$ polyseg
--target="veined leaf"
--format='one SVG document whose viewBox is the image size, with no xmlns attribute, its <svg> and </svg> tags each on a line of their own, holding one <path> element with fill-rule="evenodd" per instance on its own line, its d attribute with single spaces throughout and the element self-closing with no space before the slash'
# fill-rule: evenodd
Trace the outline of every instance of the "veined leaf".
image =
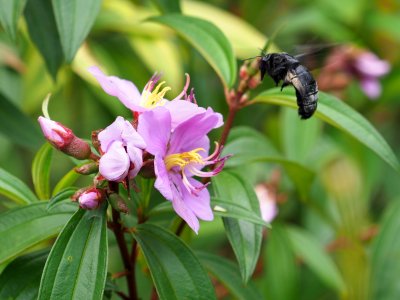
<svg viewBox="0 0 400 300">
<path fill-rule="evenodd" d="M 197 258 L 186 244 L 177 236 L 156 225 L 144 223 L 139 225 L 134 235 L 145 257 L 160 299 L 216 299 L 213 286 L 205 271 Z"/>
<path fill-rule="evenodd" d="M 11 299 L 36 300 L 40 282 L 40 278 L 49 252 L 48 248 L 44 250 L 37 251 L 17 258 L 7 266 L 0 276 L 0 299 Z"/>
<path fill-rule="evenodd" d="M 207 61 L 214 69 L 226 87 L 230 87 L 235 83 L 236 77 L 236 63 L 231 45 L 220 29 L 208 21 L 201 19 L 178 14 L 169 14 L 163 16 L 155 17 L 148 19 L 151 21 L 163 24 L 173 29 L 178 33 L 201 53 Z"/>
<path fill-rule="evenodd" d="M 314 178 L 314 172 L 308 168 L 293 160 L 286 158 L 278 152 L 269 140 L 261 133 L 251 128 L 241 126 L 232 129 L 227 143 L 223 151 L 224 154 L 230 154 L 234 155 L 226 162 L 226 167 L 232 167 L 244 164 L 263 161 L 276 163 L 282 165 L 285 169 L 288 175 L 295 185 L 298 190 L 301 197 L 304 198 L 308 195 L 310 188 Z"/>
<path fill-rule="evenodd" d="M 19 204 L 28 204 L 33 203 L 38 201 L 37 197 L 34 194 L 20 179 L 14 176 L 3 169 L 0 168 L 0 193 L 15 202 Z"/>
<path fill-rule="evenodd" d="M 76 204 L 68 203 L 56 206 L 52 209 L 47 211 L 47 203 L 41 202 L 9 210 L 4 213 L 0 214 L 0 246 L 0 263 L 16 256 L 25 250 L 41 242 L 57 235 L 77 208 Z"/>
<path fill-rule="evenodd" d="M 58 70 L 62 64 L 64 59 L 61 47 L 60 37 L 57 31 L 56 23 L 51 4 L 51 0 L 29 0 L 26 5 L 26 8 L 24 12 L 25 18 L 27 23 L 30 36 L 32 40 L 39 50 L 53 79 L 56 78 Z"/>
<path fill-rule="evenodd" d="M 319 92 L 319 98 L 318 107 L 315 116 L 349 134 L 373 151 L 397 171 L 400 172 L 400 165 L 395 155 L 388 144 L 376 129 L 360 114 L 345 103 L 331 95 Z M 279 88 L 275 88 L 264 92 L 260 94 L 254 99 L 255 103 L 274 104 L 297 108 L 296 99 L 293 91 L 288 89 L 281 92 Z"/>
<path fill-rule="evenodd" d="M 223 257 L 204 252 L 195 252 L 206 269 L 211 273 L 230 291 L 232 295 L 235 299 L 244 300 L 258 300 L 263 298 L 259 291 L 257 289 L 255 285 L 251 282 L 245 285 L 242 280 L 238 269 L 236 265 L 231 261 Z"/>
<path fill-rule="evenodd" d="M 38 125 L 33 123 L 31 119 L 26 116 L 22 111 L 7 99 L 0 93 L 0 108 L 1 106 L 0 115 L 0 133 L 4 134 L 8 138 L 17 144 L 30 149 L 36 149 L 40 147 L 44 140 L 39 130 Z"/>
<path fill-rule="evenodd" d="M 100 10 L 102 0 L 87 0 L 83 1 L 79 0 L 70 0 L 66 1 L 62 0 L 52 0 L 53 8 L 59 34 L 60 35 L 62 48 L 67 62 L 71 62 L 73 59 L 78 49 L 86 37 L 90 30 Z"/>
<path fill-rule="evenodd" d="M 101 299 L 105 285 L 107 270 L 108 249 L 107 238 L 106 215 L 106 204 L 100 208 L 95 210 L 78 210 L 69 221 L 60 234 L 55 243 L 50 253 L 45 266 L 41 280 L 38 299 Z"/>
<path fill-rule="evenodd" d="M 0 0 L 0 22 L 7 33 L 14 40 L 16 39 L 16 35 L 17 27 L 18 20 L 22 13 L 26 4 L 26 0 L 12 0 L 14 1 L 6 0 Z"/>
<path fill-rule="evenodd" d="M 253 224 L 243 220 L 238 220 L 230 218 L 223 218 L 225 228 L 228 239 L 232 247 L 238 261 L 243 281 L 247 282 L 251 276 L 257 263 L 260 252 L 262 236 L 262 226 Z M 212 179 L 213 185 L 217 197 L 252 210 L 255 214 L 260 215 L 260 208 L 258 199 L 251 185 L 247 183 L 244 179 L 235 174 L 228 171 L 224 171 Z"/>
<path fill-rule="evenodd" d="M 50 169 L 52 160 L 53 152 L 53 148 L 49 143 L 45 143 L 40 149 L 35 156 L 32 166 L 32 177 L 34 186 L 36 193 L 40 199 L 44 200 L 50 198 Z"/>
<path fill-rule="evenodd" d="M 304 260 L 304 261 L 315 274 L 330 287 L 338 291 L 339 293 L 344 294 L 346 290 L 346 285 L 339 271 L 333 261 L 314 237 L 300 228 L 291 227 L 287 229 L 288 236 L 295 253 Z"/>
</svg>

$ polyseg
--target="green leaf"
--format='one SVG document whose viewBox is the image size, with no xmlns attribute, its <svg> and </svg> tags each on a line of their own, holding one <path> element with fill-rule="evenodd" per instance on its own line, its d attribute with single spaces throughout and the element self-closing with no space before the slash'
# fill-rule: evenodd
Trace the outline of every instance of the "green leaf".
<svg viewBox="0 0 400 300">
<path fill-rule="evenodd" d="M 76 209 L 76 205 L 71 203 L 59 205 L 50 210 L 46 209 L 48 203 L 40 202 L 9 210 L 7 212 L 0 214 L 0 246 L 0 263 L 4 262 L 16 256 L 25 250 L 39 243 L 57 235 Z"/>
<path fill-rule="evenodd" d="M 61 46 L 60 37 L 58 33 L 51 3 L 51 0 L 29 0 L 26 6 L 24 13 L 30 36 L 32 40 L 39 50 L 53 79 L 55 79 L 59 68 L 62 64 L 64 59 Z"/>
<path fill-rule="evenodd" d="M 242 281 L 239 270 L 235 264 L 231 261 L 223 257 L 204 252 L 196 252 L 198 257 L 206 269 L 212 274 L 230 291 L 232 295 L 235 299 L 244 300 L 258 300 L 263 298 L 262 296 L 253 283 L 251 282 L 245 285 Z"/>
<path fill-rule="evenodd" d="M 259 132 L 249 127 L 240 126 L 232 129 L 227 144 L 224 148 L 223 153 L 233 155 L 226 163 L 226 167 L 234 167 L 245 164 L 263 161 L 268 162 L 272 162 L 280 164 L 284 167 L 288 175 L 295 185 L 298 190 L 301 197 L 306 198 L 308 194 L 314 178 L 314 172 L 295 161 L 286 158 L 279 153 L 265 136 Z"/>
<path fill-rule="evenodd" d="M 398 258 L 400 254 L 400 240 L 397 238 L 400 231 L 400 201 L 397 200 L 387 207 L 380 227 L 379 233 L 372 246 L 372 258 L 371 263 L 372 269 L 371 273 L 372 295 L 372 299 L 387 299 L 397 299 L 400 292 L 400 287 L 398 283 L 398 279 L 400 275 L 400 263 Z"/>
<path fill-rule="evenodd" d="M 0 132 L 13 142 L 24 147 L 31 149 L 35 149 L 39 148 L 42 143 L 44 139 L 41 134 L 38 125 L 32 122 L 32 120 L 25 115 L 22 111 L 7 99 L 0 93 L 0 121 Z"/>
<path fill-rule="evenodd" d="M 52 0 L 53 8 L 59 34 L 60 35 L 63 52 L 67 62 L 71 62 L 73 59 L 76 53 L 88 34 L 100 10 L 102 0 L 87 0 L 83 1 L 79 0 L 71 0 L 67 1 L 61 0 Z"/>
<path fill-rule="evenodd" d="M 265 263 L 267 266 L 266 270 L 265 285 L 264 289 L 267 299 L 281 300 L 292 299 L 297 299 L 298 293 L 299 292 L 298 287 L 299 278 L 298 265 L 295 255 L 291 248 L 290 242 L 287 233 L 281 225 L 274 223 L 273 229 L 269 231 L 266 247 L 264 253 Z"/>
<path fill-rule="evenodd" d="M 69 187 L 64 189 L 51 198 L 47 206 L 47 210 L 50 210 L 57 205 L 65 201 L 71 201 L 71 198 L 73 194 L 77 191 L 77 188 L 73 187 Z"/>
<path fill-rule="evenodd" d="M 34 194 L 20 179 L 14 176 L 3 169 L 0 168 L 0 193 L 6 197 L 19 204 L 28 204 L 39 201 Z"/>
<path fill-rule="evenodd" d="M 5 299 L 36 300 L 39 287 L 41 274 L 45 264 L 48 254 L 48 249 L 38 251 L 19 257 L 9 264 L 1 274 L 0 277 L 0 299 Z"/>
<path fill-rule="evenodd" d="M 319 98 L 318 107 L 315 116 L 347 133 L 372 150 L 398 172 L 400 172 L 400 165 L 395 155 L 388 144 L 376 129 L 359 113 L 342 101 L 328 94 L 319 91 Z M 297 108 L 296 99 L 292 90 L 288 89 L 282 92 L 281 93 L 278 88 L 269 90 L 260 94 L 254 99 L 255 103 L 275 104 Z"/>
<path fill-rule="evenodd" d="M 26 0 L 0 0 L 0 22 L 4 29 L 11 38 L 15 41 L 17 30 L 18 20 L 21 15 L 26 3 Z"/>
<path fill-rule="evenodd" d="M 146 223 L 138 225 L 134 237 L 137 241 L 144 255 L 150 270 L 158 294 L 160 299 L 216 299 L 213 287 L 210 280 L 197 257 L 193 253 L 189 247 L 178 237 L 170 232 L 156 225 Z"/>
<path fill-rule="evenodd" d="M 330 256 L 326 253 L 324 249 L 314 237 L 306 231 L 299 228 L 291 227 L 287 229 L 288 236 L 294 251 L 309 267 L 318 277 L 330 287 L 342 294 L 345 294 L 346 288 L 344 280 Z"/>
<path fill-rule="evenodd" d="M 257 263 L 260 252 L 262 237 L 262 226 L 253 224 L 247 221 L 237 220 L 230 218 L 223 218 L 223 221 L 228 239 L 232 247 L 238 261 L 243 281 L 247 282 L 251 276 Z M 228 171 L 224 171 L 212 179 L 214 189 L 217 197 L 233 203 L 251 210 L 255 213 L 260 216 L 260 208 L 258 199 L 254 191 L 253 187 L 242 178 L 235 174 Z"/>
<path fill-rule="evenodd" d="M 236 79 L 236 63 L 231 45 L 221 30 L 212 23 L 198 18 L 177 14 L 169 14 L 167 15 L 150 18 L 149 21 L 157 22 L 165 25 L 173 29 L 199 51 L 216 72 L 221 79 L 225 86 L 232 87 Z"/>
<path fill-rule="evenodd" d="M 14 40 L 16 39 L 16 34 L 18 21 L 24 9 L 27 0 L 0 0 L 0 22 L 8 35 Z"/>
<path fill-rule="evenodd" d="M 32 165 L 32 178 L 35 191 L 39 198 L 43 200 L 50 198 L 50 170 L 53 154 L 53 148 L 49 143 L 45 143 L 40 149 L 35 156 Z"/>
<path fill-rule="evenodd" d="M 164 14 L 171 13 L 181 13 L 180 1 L 178 0 L 172 0 L 174 1 L 168 0 L 152 0 L 152 1 L 156 7 L 157 5 L 158 10 Z"/>
<path fill-rule="evenodd" d="M 232 218 L 249 221 L 249 222 L 263 226 L 270 227 L 270 225 L 266 222 L 256 213 L 254 211 L 230 201 L 225 201 L 214 197 L 211 199 L 211 203 L 214 214 L 218 216 L 228 218 Z"/>
<path fill-rule="evenodd" d="M 38 299 L 101 299 L 105 285 L 107 270 L 108 249 L 107 240 L 106 213 L 106 204 L 100 208 L 95 210 L 85 210 L 79 209 L 72 217 L 62 231 L 56 241 L 50 253 L 45 266 L 41 280 Z"/>
<path fill-rule="evenodd" d="M 53 190 L 52 195 L 54 196 L 59 193 L 63 190 L 69 187 L 75 183 L 77 179 L 81 177 L 82 175 L 76 172 L 75 167 L 66 174 L 63 177 L 56 185 Z"/>
</svg>

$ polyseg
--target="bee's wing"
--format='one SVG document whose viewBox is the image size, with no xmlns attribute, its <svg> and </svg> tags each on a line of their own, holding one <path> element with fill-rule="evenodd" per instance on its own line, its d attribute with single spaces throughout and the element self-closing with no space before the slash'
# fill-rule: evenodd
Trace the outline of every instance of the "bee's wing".
<svg viewBox="0 0 400 300">
<path fill-rule="evenodd" d="M 301 53 L 294 56 L 300 63 L 300 64 L 304 65 L 307 69 L 312 70 L 320 68 L 324 65 L 325 60 L 328 56 L 335 48 L 339 46 L 339 44 L 318 44 L 314 45 L 308 45 L 296 46 L 295 53 Z"/>
</svg>

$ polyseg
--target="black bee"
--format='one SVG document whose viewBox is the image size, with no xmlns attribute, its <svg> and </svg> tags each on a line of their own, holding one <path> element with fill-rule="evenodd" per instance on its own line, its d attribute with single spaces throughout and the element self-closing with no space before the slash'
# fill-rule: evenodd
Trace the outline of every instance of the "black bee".
<svg viewBox="0 0 400 300">
<path fill-rule="evenodd" d="M 286 86 L 291 85 L 295 88 L 298 108 L 298 113 L 302 119 L 309 119 L 317 109 L 318 91 L 317 83 L 308 69 L 300 63 L 299 59 L 286 53 L 262 53 L 259 63 L 259 69 L 261 73 L 261 79 L 262 81 L 266 73 L 272 78 L 277 86 L 281 80 L 282 82 L 281 91 Z"/>
</svg>

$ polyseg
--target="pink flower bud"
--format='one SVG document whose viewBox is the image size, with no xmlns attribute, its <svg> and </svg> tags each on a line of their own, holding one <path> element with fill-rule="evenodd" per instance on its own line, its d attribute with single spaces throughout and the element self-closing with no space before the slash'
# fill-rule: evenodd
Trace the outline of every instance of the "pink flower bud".
<svg viewBox="0 0 400 300">
<path fill-rule="evenodd" d="M 68 128 L 57 122 L 51 120 L 41 116 L 38 119 L 40 125 L 43 133 L 45 137 L 54 147 L 68 155 L 80 160 L 89 158 L 92 152 L 88 143 L 77 137 L 73 134 L 72 130 Z"/>
<path fill-rule="evenodd" d="M 74 137 L 73 132 L 68 128 L 57 122 L 51 120 L 41 116 L 37 119 L 40 125 L 43 133 L 45 137 L 52 145 L 58 149 L 61 149 L 71 142 Z"/>
<path fill-rule="evenodd" d="M 246 80 L 247 80 L 249 76 L 248 67 L 248 66 L 244 64 L 240 68 L 239 75 L 241 79 Z"/>
<path fill-rule="evenodd" d="M 78 201 L 81 208 L 90 210 L 95 209 L 100 205 L 104 198 L 104 195 L 101 190 L 98 189 L 93 187 L 85 191 L 79 196 Z"/>
</svg>

